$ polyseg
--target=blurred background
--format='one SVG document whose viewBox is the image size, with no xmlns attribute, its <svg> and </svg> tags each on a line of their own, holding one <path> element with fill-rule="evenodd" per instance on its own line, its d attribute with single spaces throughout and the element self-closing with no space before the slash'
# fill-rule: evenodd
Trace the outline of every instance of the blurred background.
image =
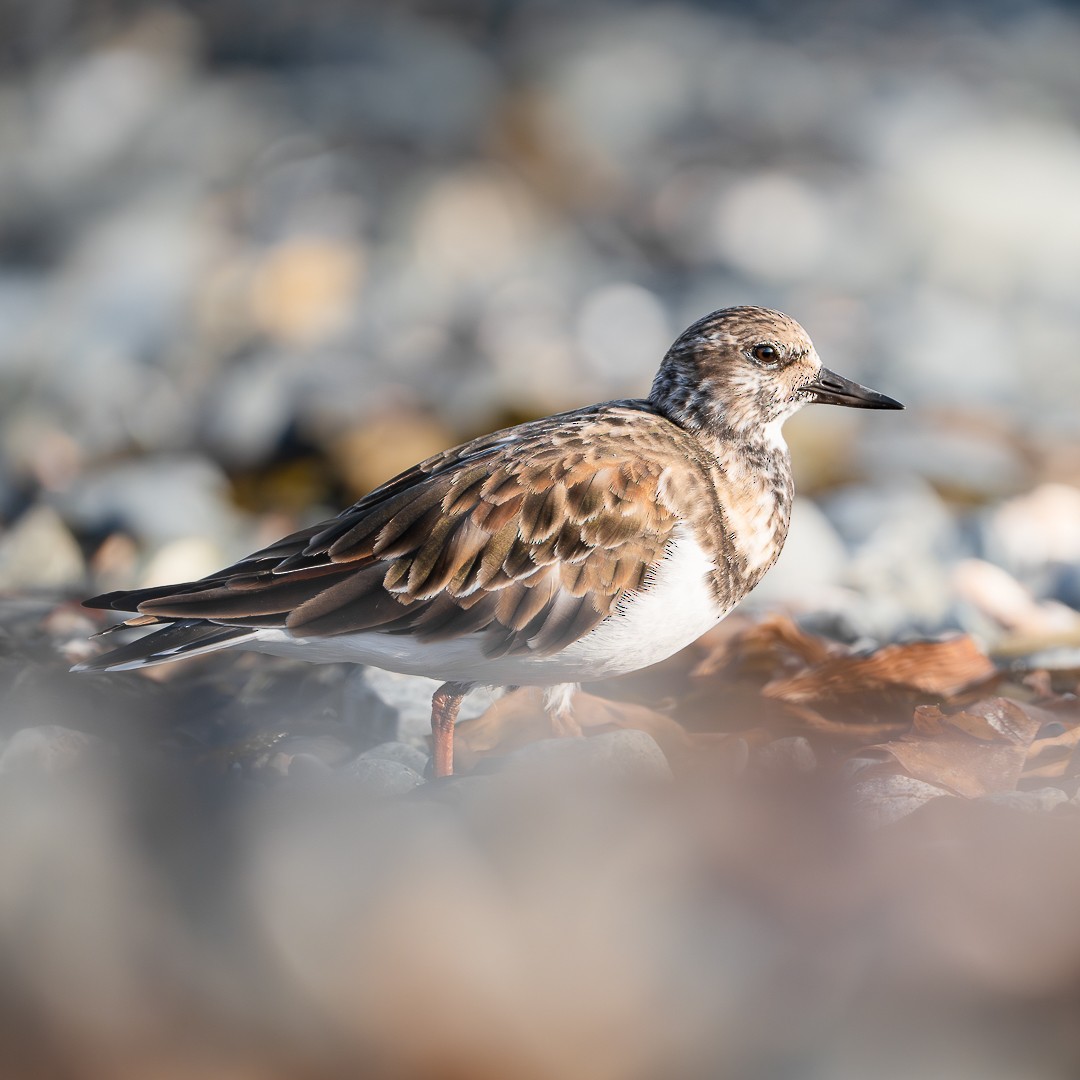
<svg viewBox="0 0 1080 1080">
<path fill-rule="evenodd" d="M 1075 835 L 974 826 L 977 858 L 950 871 L 915 848 L 837 848 L 830 796 L 818 790 L 804 835 L 806 805 L 752 795 L 757 831 L 740 799 L 710 789 L 705 804 L 545 796 L 467 795 L 379 812 L 353 797 L 257 791 L 187 772 L 162 779 L 161 749 L 217 746 L 255 724 L 258 740 L 228 760 L 281 779 L 387 739 L 419 745 L 427 688 L 241 658 L 180 686 L 128 678 L 68 683 L 63 664 L 86 657 L 93 622 L 67 602 L 91 592 L 197 577 L 340 507 L 427 454 L 497 427 L 605 398 L 643 395 L 672 338 L 701 314 L 732 303 L 777 306 L 801 321 L 830 367 L 906 402 L 903 415 L 807 409 L 787 426 L 800 494 L 787 551 L 750 603 L 857 646 L 968 630 L 1001 661 L 1071 672 L 1080 654 L 1080 8 L 1043 2 L 601 2 L 597 0 L 229 0 L 164 4 L 119 0 L 3 0 L 0 9 L 0 572 L 4 732 L 61 727 L 0 756 L 0 937 L 11 974 L 0 990 L 0 1035 L 25 1076 L 295 1076 L 356 1075 L 627 1077 L 1074 1076 L 1080 1055 L 1067 1021 L 1077 983 Z M 1049 884 L 996 902 L 989 923 L 969 924 L 1015 858 Z M 124 769 L 69 778 L 85 732 L 123 754 Z M 265 728 L 307 737 L 274 758 Z M 508 832 L 487 834 L 484 797 Z"/>
<path fill-rule="evenodd" d="M 0 104 L 0 517 L 0 585 L 105 589 L 202 575 L 296 525 L 327 515 L 426 454 L 501 425 L 606 398 L 643 395 L 670 340 L 705 311 L 741 302 L 777 306 L 802 321 L 831 367 L 903 399 L 912 411 L 898 418 L 809 409 L 788 426 L 802 496 L 788 555 L 757 596 L 824 613 L 848 636 L 967 624 L 992 637 L 999 621 L 977 622 L 986 582 L 950 576 L 960 558 L 987 559 L 1040 595 L 1076 602 L 1080 586 L 1060 564 L 1080 555 L 1080 300 L 1080 67 L 1080 19 L 1072 7 L 1049 4 L 880 4 L 567 3 L 502 0 L 376 3 L 156 4 L 9 0 L 3 10 Z"/>
</svg>

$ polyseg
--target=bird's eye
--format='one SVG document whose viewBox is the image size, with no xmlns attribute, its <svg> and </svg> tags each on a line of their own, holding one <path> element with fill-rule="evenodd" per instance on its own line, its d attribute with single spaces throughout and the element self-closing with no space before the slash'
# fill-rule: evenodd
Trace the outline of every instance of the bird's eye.
<svg viewBox="0 0 1080 1080">
<path fill-rule="evenodd" d="M 759 363 L 766 366 L 773 366 L 780 362 L 781 356 L 779 351 L 774 345 L 763 343 L 754 346 L 751 350 L 751 355 L 754 360 Z"/>
</svg>

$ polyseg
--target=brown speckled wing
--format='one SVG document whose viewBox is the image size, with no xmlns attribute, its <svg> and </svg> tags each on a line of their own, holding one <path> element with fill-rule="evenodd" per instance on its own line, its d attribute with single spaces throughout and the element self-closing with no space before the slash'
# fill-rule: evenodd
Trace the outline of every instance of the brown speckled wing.
<svg viewBox="0 0 1080 1080">
<path fill-rule="evenodd" d="M 623 594 L 641 587 L 670 542 L 678 519 L 665 491 L 665 475 L 678 454 L 676 429 L 641 402 L 596 407 L 509 429 L 437 455 L 388 482 L 332 520 L 291 535 L 223 571 L 195 583 L 100 597 L 90 603 L 169 620 L 208 620 L 228 626 L 285 627 L 298 635 L 333 635 L 373 631 L 437 640 L 485 631 L 485 649 L 491 656 L 528 651 L 551 654 L 583 636 L 614 610 Z"/>
</svg>

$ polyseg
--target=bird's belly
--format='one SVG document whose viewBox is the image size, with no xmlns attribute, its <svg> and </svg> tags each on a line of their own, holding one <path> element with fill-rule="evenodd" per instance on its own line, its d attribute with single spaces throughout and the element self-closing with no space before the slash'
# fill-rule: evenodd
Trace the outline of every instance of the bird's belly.
<svg viewBox="0 0 1080 1080">
<path fill-rule="evenodd" d="M 629 596 L 617 610 L 586 635 L 553 655 L 532 654 L 491 657 L 484 655 L 485 636 L 481 633 L 440 641 L 421 641 L 411 636 L 369 632 L 328 637 L 297 637 L 284 630 L 262 630 L 243 647 L 319 662 L 364 663 L 403 673 L 446 680 L 501 685 L 541 685 L 592 680 L 633 671 L 657 663 L 683 648 L 712 627 L 727 613 L 715 601 L 707 576 L 714 565 L 696 541 L 681 532 L 655 570 L 647 587 Z"/>
<path fill-rule="evenodd" d="M 629 596 L 615 613 L 598 625 L 593 632 L 573 644 L 556 659 L 582 662 L 602 670 L 604 675 L 622 674 L 658 663 L 691 643 L 718 623 L 728 611 L 717 603 L 708 577 L 715 565 L 695 540 L 684 532 L 678 535 L 654 573 L 647 587 Z"/>
</svg>

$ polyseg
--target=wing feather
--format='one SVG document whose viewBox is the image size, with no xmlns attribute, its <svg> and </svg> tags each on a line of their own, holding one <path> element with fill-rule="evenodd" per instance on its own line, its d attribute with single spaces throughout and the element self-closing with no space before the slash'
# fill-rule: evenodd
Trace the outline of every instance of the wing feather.
<svg viewBox="0 0 1080 1080">
<path fill-rule="evenodd" d="M 485 632 L 484 647 L 491 654 L 555 651 L 584 635 L 615 610 L 624 594 L 644 587 L 649 569 L 663 558 L 679 519 L 668 492 L 669 465 L 679 451 L 678 439 L 664 430 L 672 427 L 642 404 L 630 403 L 567 414 L 491 436 L 430 459 L 391 480 L 334 519 L 296 533 L 199 582 L 127 594 L 110 594 L 90 603 L 140 612 L 161 619 L 208 620 L 238 627 L 283 626 L 302 636 L 374 631 L 435 640 Z M 651 453 L 641 453 L 641 438 L 652 439 Z"/>
</svg>

